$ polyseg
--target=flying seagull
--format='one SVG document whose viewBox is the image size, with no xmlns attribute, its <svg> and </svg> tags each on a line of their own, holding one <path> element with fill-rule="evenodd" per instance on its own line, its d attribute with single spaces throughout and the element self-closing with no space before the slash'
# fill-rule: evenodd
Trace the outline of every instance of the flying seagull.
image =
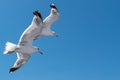
<svg viewBox="0 0 120 80">
<path fill-rule="evenodd" d="M 32 46 L 33 39 L 34 40 L 35 40 L 43 36 L 56 36 L 56 37 L 58 36 L 57 33 L 56 33 L 50 29 L 52 24 L 56 21 L 58 20 L 59 16 L 59 12 L 57 8 L 54 4 L 51 4 L 50 7 L 51 7 L 51 11 L 49 15 L 43 20 L 41 14 L 37 11 L 33 12 L 34 16 L 31 24 L 23 33 L 17 45 L 10 42 L 8 42 L 6 43 L 5 52 L 3 53 L 7 54 L 11 54 L 12 52 L 16 52 L 17 54 L 17 58 L 18 58 L 16 62 L 15 63 L 12 68 L 11 67 L 9 72 L 13 72 L 18 69 L 27 62 L 30 57 L 32 53 L 36 52 L 40 52 L 38 53 L 42 54 L 41 50 L 39 48 Z"/>
<path fill-rule="evenodd" d="M 41 29 L 38 37 L 47 36 L 53 36 L 58 37 L 58 34 L 55 32 L 51 30 L 51 25 L 56 21 L 59 19 L 59 15 L 60 15 L 58 10 L 56 6 L 54 6 L 56 5 L 52 3 L 50 6 L 51 8 L 50 14 L 43 20 L 42 28 Z"/>
<path fill-rule="evenodd" d="M 17 45 L 13 43 L 9 42 L 6 43 L 5 51 L 4 54 L 11 54 L 12 52 L 16 52 L 17 56 L 17 59 L 15 63 L 12 68 L 10 68 L 9 72 L 13 72 L 18 69 L 27 62 L 30 57 L 32 53 L 37 52 L 41 54 L 42 54 L 41 50 L 38 48 L 33 46 L 32 44 L 33 40 L 37 38 L 38 35 L 39 37 L 39 32 L 41 27 L 43 23 L 43 22 L 40 12 L 36 11 L 32 13 L 34 14 L 34 15 L 31 25 L 25 30 L 20 38 L 20 39 Z"/>
</svg>

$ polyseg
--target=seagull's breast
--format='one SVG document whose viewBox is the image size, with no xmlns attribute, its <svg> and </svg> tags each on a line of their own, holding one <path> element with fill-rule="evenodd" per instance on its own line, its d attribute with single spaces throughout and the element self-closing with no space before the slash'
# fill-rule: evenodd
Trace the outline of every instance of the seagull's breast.
<svg viewBox="0 0 120 80">
<path fill-rule="evenodd" d="M 41 31 L 41 35 L 45 36 L 49 36 L 51 34 L 51 30 L 47 28 L 43 28 L 42 33 Z"/>
<path fill-rule="evenodd" d="M 34 47 L 32 46 L 21 46 L 23 45 L 19 46 L 16 50 L 16 52 L 20 53 L 31 54 L 35 52 Z"/>
</svg>

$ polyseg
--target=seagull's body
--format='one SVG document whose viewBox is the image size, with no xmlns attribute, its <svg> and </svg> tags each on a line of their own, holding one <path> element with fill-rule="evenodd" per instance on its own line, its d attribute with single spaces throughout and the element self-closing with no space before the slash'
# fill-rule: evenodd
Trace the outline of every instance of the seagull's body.
<svg viewBox="0 0 120 80">
<path fill-rule="evenodd" d="M 16 52 L 17 54 L 17 59 L 14 65 L 10 70 L 9 72 L 13 72 L 19 68 L 27 62 L 30 57 L 32 53 L 37 52 L 42 53 L 39 49 L 39 48 L 33 46 L 32 44 L 33 40 L 37 38 L 38 35 L 39 37 L 39 31 L 42 26 L 42 22 L 43 24 L 41 14 L 37 11 L 36 11 L 32 14 L 34 14 L 33 20 L 30 26 L 25 30 L 20 38 L 20 39 L 17 45 L 10 42 L 8 42 L 6 43 L 5 52 L 3 53 L 8 54 L 9 54 L 13 52 Z"/>
<path fill-rule="evenodd" d="M 53 36 L 57 37 L 58 36 L 56 32 L 55 34 L 55 32 L 51 30 L 51 25 L 56 21 L 59 19 L 59 12 L 55 5 L 53 4 L 50 5 L 51 9 L 50 13 L 43 21 L 42 28 L 40 33 L 38 34 L 40 34 L 39 37 L 46 36 Z"/>
<path fill-rule="evenodd" d="M 34 16 L 31 24 L 23 33 L 21 36 L 19 41 L 17 45 L 10 42 L 8 42 L 6 43 L 5 52 L 3 53 L 8 54 L 9 54 L 13 52 L 16 52 L 17 54 L 17 59 L 15 63 L 12 68 L 11 67 L 9 72 L 13 72 L 18 69 L 28 61 L 32 53 L 37 52 L 41 53 L 42 55 L 42 53 L 39 48 L 33 46 L 32 44 L 33 40 L 37 39 L 43 36 L 58 36 L 53 30 L 52 32 L 50 28 L 53 22 L 54 23 L 59 17 L 59 13 L 55 5 L 53 4 L 52 4 L 50 5 L 51 9 L 50 15 L 43 20 L 42 21 L 42 17 L 41 14 L 37 11 L 33 12 Z"/>
</svg>

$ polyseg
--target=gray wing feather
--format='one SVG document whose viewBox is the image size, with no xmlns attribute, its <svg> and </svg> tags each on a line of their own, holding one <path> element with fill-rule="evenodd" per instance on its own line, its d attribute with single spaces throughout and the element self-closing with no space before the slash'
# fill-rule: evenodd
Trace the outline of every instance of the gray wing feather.
<svg viewBox="0 0 120 80">
<path fill-rule="evenodd" d="M 32 41 L 37 38 L 38 35 L 39 37 L 40 30 L 42 27 L 42 19 L 38 18 L 40 19 L 39 22 L 39 26 L 38 23 L 38 19 L 36 23 L 36 18 L 38 17 L 34 17 L 34 18 L 31 25 L 24 31 L 20 39 L 18 44 L 21 45 L 32 45 Z"/>
<path fill-rule="evenodd" d="M 53 8 L 52 8 L 50 13 L 43 21 L 43 23 L 47 25 L 48 28 L 50 28 L 52 23 L 53 23 L 58 20 L 59 16 L 59 13 L 57 9 Z"/>
<path fill-rule="evenodd" d="M 18 69 L 22 66 L 29 60 L 30 56 L 31 55 L 27 54 L 17 53 L 17 59 L 15 63 L 14 62 L 14 66 L 10 69 L 10 72 L 13 72 Z"/>
</svg>

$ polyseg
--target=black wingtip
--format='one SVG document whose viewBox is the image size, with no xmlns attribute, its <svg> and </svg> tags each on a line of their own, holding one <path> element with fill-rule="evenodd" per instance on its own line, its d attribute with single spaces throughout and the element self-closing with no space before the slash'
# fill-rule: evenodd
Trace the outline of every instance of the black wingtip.
<svg viewBox="0 0 120 80">
<path fill-rule="evenodd" d="M 57 10 L 59 13 L 59 11 L 55 5 L 56 4 L 51 3 L 53 4 L 50 4 L 50 7 Z"/>
<path fill-rule="evenodd" d="M 38 11 L 34 11 L 33 14 L 40 17 L 42 19 L 41 13 L 37 10 Z"/>
<path fill-rule="evenodd" d="M 10 68 L 9 73 L 11 73 L 18 69 L 19 68 Z"/>
<path fill-rule="evenodd" d="M 53 4 L 50 4 L 50 7 L 53 8 L 57 9 L 55 5 L 56 4 L 51 3 Z"/>
</svg>

